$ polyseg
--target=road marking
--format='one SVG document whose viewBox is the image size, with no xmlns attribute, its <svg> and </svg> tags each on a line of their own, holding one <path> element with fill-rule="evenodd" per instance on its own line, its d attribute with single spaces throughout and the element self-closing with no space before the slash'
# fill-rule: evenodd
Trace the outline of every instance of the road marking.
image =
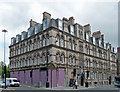
<svg viewBox="0 0 120 92">
<path fill-rule="evenodd" d="M 2 89 L 5 90 L 16 90 L 14 89 Z"/>
</svg>

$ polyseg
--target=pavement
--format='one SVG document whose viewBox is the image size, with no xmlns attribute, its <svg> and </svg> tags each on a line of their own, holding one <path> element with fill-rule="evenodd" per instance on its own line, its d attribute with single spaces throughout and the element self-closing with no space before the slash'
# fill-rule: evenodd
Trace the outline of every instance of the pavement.
<svg viewBox="0 0 120 92">
<path fill-rule="evenodd" d="M 23 85 L 20 87 L 27 88 L 31 88 L 39 90 L 81 90 L 88 89 L 99 88 L 103 87 L 102 88 L 108 87 L 112 87 L 110 86 L 114 87 L 114 85 L 104 85 L 92 86 L 86 87 L 82 86 L 78 86 L 78 88 L 77 89 L 73 89 L 73 87 L 65 87 L 61 86 L 57 87 L 51 87 L 53 88 L 49 87 L 50 88 L 42 87 L 37 87 L 25 85 Z"/>
<path fill-rule="evenodd" d="M 0 88 L 0 92 L 2 90 L 87 90 L 92 89 L 90 90 L 97 89 L 102 89 L 100 88 L 105 89 L 115 89 L 114 85 L 104 85 L 92 86 L 86 87 L 80 86 L 76 89 L 73 89 L 73 87 L 51 87 L 53 88 L 49 87 L 51 88 L 41 87 L 39 88 L 37 87 L 25 85 L 21 85 L 20 87 L 9 87 L 6 89 L 4 89 Z"/>
</svg>

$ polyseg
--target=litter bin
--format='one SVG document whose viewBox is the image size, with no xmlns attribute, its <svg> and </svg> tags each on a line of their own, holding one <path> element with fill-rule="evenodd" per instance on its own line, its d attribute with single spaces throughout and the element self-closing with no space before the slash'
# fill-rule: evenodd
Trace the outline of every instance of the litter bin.
<svg viewBox="0 0 120 92">
<path fill-rule="evenodd" d="M 49 88 L 49 82 L 47 80 L 46 84 L 46 88 Z"/>
</svg>

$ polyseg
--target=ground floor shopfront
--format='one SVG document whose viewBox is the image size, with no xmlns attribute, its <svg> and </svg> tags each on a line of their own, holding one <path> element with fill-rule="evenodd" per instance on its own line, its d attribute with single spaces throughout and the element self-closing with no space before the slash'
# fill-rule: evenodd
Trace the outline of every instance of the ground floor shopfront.
<svg viewBox="0 0 120 92">
<path fill-rule="evenodd" d="M 49 87 L 65 86 L 71 86 L 72 84 L 72 80 L 74 79 L 78 80 L 78 85 L 83 86 L 85 86 L 85 82 L 87 81 L 89 85 L 89 86 L 94 85 L 97 83 L 97 85 L 107 85 L 112 84 L 114 83 L 114 79 L 110 80 L 109 79 L 103 80 L 102 80 L 86 79 L 85 76 L 86 76 L 85 73 L 79 74 L 78 71 L 80 69 L 74 70 L 76 69 L 72 69 L 58 68 L 57 69 L 56 68 L 52 69 L 48 69 L 48 77 Z M 26 70 L 12 71 L 10 73 L 10 77 L 13 78 L 17 78 L 20 82 L 22 84 L 28 85 L 32 85 L 37 86 L 39 82 L 40 83 L 43 85 L 40 85 L 45 87 L 46 86 L 47 78 L 47 71 L 44 69 L 31 69 L 33 70 L 28 69 L 30 70 Z M 110 82 L 111 80 L 111 84 Z M 77 73 L 74 73 L 75 72 Z M 76 76 L 73 76 L 74 75 Z"/>
<path fill-rule="evenodd" d="M 21 84 L 33 85 L 37 85 L 39 81 L 40 82 L 42 83 L 42 86 L 46 86 L 47 78 L 47 71 L 45 70 L 37 69 L 33 69 L 35 70 L 31 70 L 19 71 L 10 72 L 10 77 L 13 78 L 17 78 L 19 80 Z M 65 86 L 65 74 L 64 69 L 60 68 L 62 69 L 54 70 L 48 70 L 48 75 L 49 86 L 54 86 L 52 87 L 61 86 Z"/>
</svg>

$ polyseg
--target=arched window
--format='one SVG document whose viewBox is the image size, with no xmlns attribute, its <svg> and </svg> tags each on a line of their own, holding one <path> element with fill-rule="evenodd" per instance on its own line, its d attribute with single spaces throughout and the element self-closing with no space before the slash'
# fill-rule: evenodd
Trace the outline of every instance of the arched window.
<svg viewBox="0 0 120 92">
<path fill-rule="evenodd" d="M 60 56 L 58 52 L 56 55 L 56 61 L 58 64 L 60 60 Z"/>
<path fill-rule="evenodd" d="M 43 46 L 45 46 L 45 38 L 44 35 L 42 41 L 43 39 Z"/>
<path fill-rule="evenodd" d="M 74 51 L 75 49 L 75 41 L 73 41 L 72 48 Z"/>
<path fill-rule="evenodd" d="M 26 51 L 26 46 L 24 44 L 24 54 Z"/>
<path fill-rule="evenodd" d="M 37 56 L 37 59 L 38 65 L 41 64 L 41 60 L 40 56 Z"/>
<path fill-rule="evenodd" d="M 20 54 L 20 48 L 18 46 L 18 54 Z"/>
<path fill-rule="evenodd" d="M 45 54 L 43 54 L 42 59 L 43 63 L 45 63 Z"/>
<path fill-rule="evenodd" d="M 30 52 L 33 48 L 32 47 L 32 41 L 30 41 Z"/>
<path fill-rule="evenodd" d="M 48 55 L 48 62 L 50 62 L 51 58 L 49 52 Z"/>
<path fill-rule="evenodd" d="M 23 60 L 24 64 L 23 66 L 25 67 L 26 65 L 26 60 L 25 59 Z"/>
<path fill-rule="evenodd" d="M 23 50 L 22 43 L 20 49 L 21 53 L 23 53 Z M 14 55 L 15 53 L 12 54 Z M 14 48 L 13 51 L 14 52 Z"/>
<path fill-rule="evenodd" d="M 65 38 L 61 37 L 61 47 L 64 47 L 64 39 Z"/>
<path fill-rule="evenodd" d="M 47 45 L 51 44 L 50 43 L 50 39 L 48 34 L 46 39 L 47 41 Z"/>
<path fill-rule="evenodd" d="M 18 54 L 18 50 L 16 46 L 16 56 Z"/>
<path fill-rule="evenodd" d="M 26 66 L 29 66 L 29 58 L 27 58 L 27 61 Z"/>
<path fill-rule="evenodd" d="M 61 41 L 59 41 L 60 39 L 58 34 L 56 37 L 56 45 L 59 46 L 59 42 Z"/>
<path fill-rule="evenodd" d="M 30 65 L 34 64 L 33 63 L 33 61 L 31 57 L 30 59 Z"/>
<path fill-rule="evenodd" d="M 34 60 L 34 65 L 38 64 L 37 63 L 37 57 L 35 55 Z"/>
<path fill-rule="evenodd" d="M 73 48 L 72 47 L 72 43 L 70 39 L 69 41 L 69 49 Z"/>
<path fill-rule="evenodd" d="M 61 62 L 63 65 L 64 61 L 64 57 L 65 59 L 64 54 L 62 54 L 61 57 Z"/>
<path fill-rule="evenodd" d="M 73 57 L 69 56 L 69 64 L 72 64 L 72 58 Z"/>
<path fill-rule="evenodd" d="M 73 63 L 75 66 L 75 55 L 73 58 Z"/>
<path fill-rule="evenodd" d="M 37 43 L 38 46 L 36 47 L 40 48 L 41 46 L 41 42 L 39 38 L 37 42 L 38 44 Z"/>
<path fill-rule="evenodd" d="M 22 59 L 20 62 L 20 67 L 22 67 Z"/>
<path fill-rule="evenodd" d="M 34 49 L 38 48 L 37 47 L 37 43 L 35 39 L 34 41 Z"/>
</svg>

